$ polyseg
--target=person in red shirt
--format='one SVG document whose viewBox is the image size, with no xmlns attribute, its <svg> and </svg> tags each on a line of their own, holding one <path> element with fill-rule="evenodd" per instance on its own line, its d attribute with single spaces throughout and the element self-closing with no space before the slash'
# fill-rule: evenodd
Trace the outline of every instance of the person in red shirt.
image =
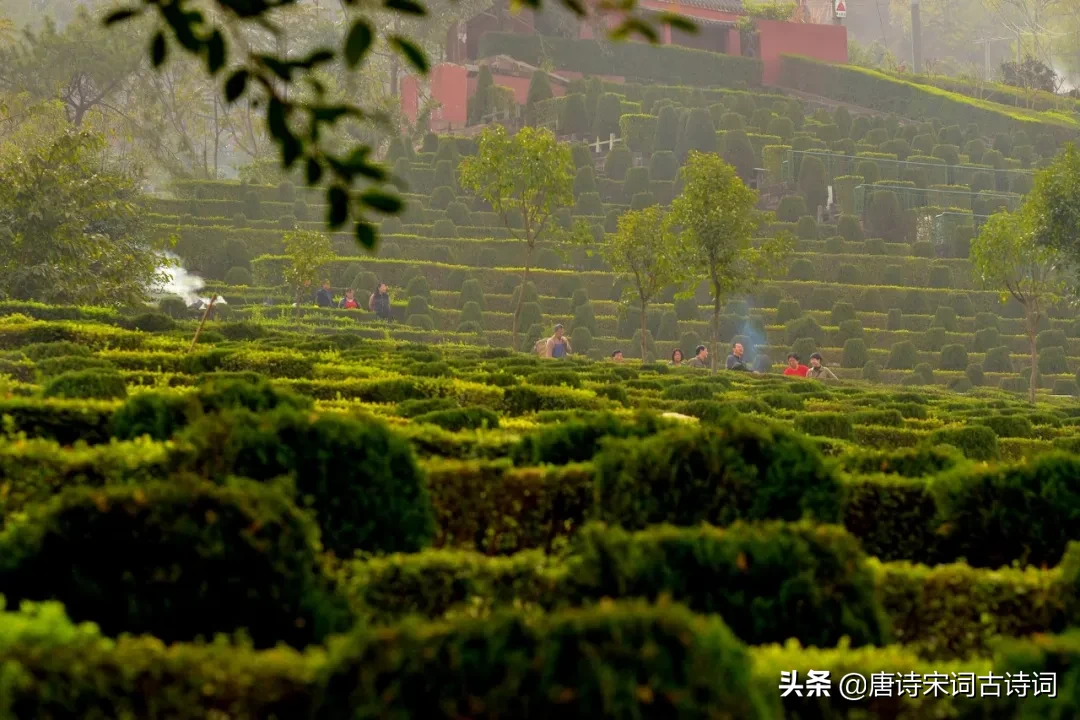
<svg viewBox="0 0 1080 720">
<path fill-rule="evenodd" d="M 350 288 L 351 289 L 346 290 L 345 295 L 340 302 L 339 307 L 343 309 L 358 309 L 359 306 L 355 298 L 354 290 Z"/>
<path fill-rule="evenodd" d="M 792 353 L 787 356 L 787 362 L 788 366 L 783 373 L 786 376 L 806 377 L 809 367 L 801 364 L 797 355 Z"/>
</svg>

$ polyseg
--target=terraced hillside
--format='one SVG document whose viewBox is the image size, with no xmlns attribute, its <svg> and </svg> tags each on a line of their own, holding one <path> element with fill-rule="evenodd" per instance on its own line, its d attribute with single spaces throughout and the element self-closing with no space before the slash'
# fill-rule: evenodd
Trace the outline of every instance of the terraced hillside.
<svg viewBox="0 0 1080 720">
<path fill-rule="evenodd" d="M 665 86 L 618 85 L 581 81 L 569 95 L 538 103 L 534 114 L 562 132 L 614 129 L 626 142 L 603 154 L 575 144 L 575 205 L 559 209 L 554 217 L 565 232 L 582 221 L 592 228 L 592 246 L 566 241 L 556 232 L 539 244 L 526 293 L 528 340 L 535 340 L 559 322 L 578 335 L 577 350 L 595 358 L 641 346 L 632 339 L 640 324 L 636 311 L 621 304 L 623 285 L 597 251 L 626 209 L 669 203 L 681 189 L 680 164 L 690 150 L 719 152 L 747 182 L 756 183 L 776 214 L 763 233 L 790 232 L 798 238 L 784 277 L 760 283 L 750 296 L 729 298 L 720 329 L 720 341 L 741 340 L 763 369 L 779 363 L 793 347 L 803 356 L 819 350 L 842 378 L 913 384 L 945 384 L 960 390 L 984 384 L 1022 392 L 1031 363 L 1022 306 L 977 279 L 968 258 L 971 238 L 992 211 L 1018 207 L 1037 167 L 1045 165 L 1059 147 L 1058 137 L 1038 126 L 986 136 L 976 123 L 961 124 L 962 96 L 946 125 L 935 117 L 923 123 L 818 110 L 806 115 L 801 102 L 774 92 Z M 456 173 L 461 158 L 476 152 L 476 139 L 428 136 L 419 150 L 395 142 L 387 159 L 410 187 L 405 215 L 385 221 L 378 258 L 365 255 L 346 234 L 332 238 L 339 258 L 324 267 L 336 297 L 352 286 L 365 298 L 379 280 L 391 284 L 396 324 L 387 330 L 363 310 L 347 313 L 303 307 L 303 316 L 314 325 L 434 342 L 471 342 L 509 348 L 512 313 L 524 255 L 514 216 L 506 223 L 485 201 L 461 190 Z M 277 187 L 187 182 L 176 185 L 174 198 L 153 201 L 159 232 L 178 236 L 176 250 L 188 268 L 213 280 L 208 290 L 222 294 L 238 317 L 271 318 L 291 316 L 294 293 L 283 285 L 283 235 L 293 228 L 318 229 L 327 209 L 287 182 Z M 672 286 L 647 313 L 655 357 L 668 357 L 677 346 L 686 353 L 711 336 L 708 287 L 703 284 L 693 299 L 677 300 Z M 1039 324 L 1039 387 L 1058 395 L 1077 394 L 1077 331 L 1071 307 L 1051 306 Z"/>
</svg>

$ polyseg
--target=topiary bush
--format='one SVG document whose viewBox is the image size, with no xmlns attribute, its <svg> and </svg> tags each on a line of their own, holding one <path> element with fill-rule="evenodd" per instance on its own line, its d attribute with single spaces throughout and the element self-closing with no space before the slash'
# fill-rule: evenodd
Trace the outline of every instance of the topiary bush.
<svg viewBox="0 0 1080 720">
<path fill-rule="evenodd" d="M 913 343 L 909 341 L 901 341 L 892 346 L 887 363 L 888 369 L 901 370 L 912 369 L 918 361 L 918 353 Z"/>
<path fill-rule="evenodd" d="M 847 440 L 853 439 L 853 425 L 851 416 L 843 413 L 825 412 L 817 412 L 815 413 L 804 413 L 797 416 L 795 420 L 795 428 L 803 434 Z"/>
<path fill-rule="evenodd" d="M 1062 347 L 1053 346 L 1045 349 L 1038 353 L 1038 370 L 1040 375 L 1055 375 L 1068 373 L 1068 364 L 1065 351 Z"/>
<path fill-rule="evenodd" d="M 802 196 L 796 195 L 788 195 L 781 199 L 776 212 L 776 217 L 777 221 L 794 223 L 798 222 L 800 218 L 808 215 L 806 202 Z"/>
<path fill-rule="evenodd" d="M 1013 372 L 1013 367 L 1009 348 L 1004 346 L 993 348 L 986 352 L 983 362 L 982 367 L 985 372 L 993 372 L 1004 373 Z"/>
<path fill-rule="evenodd" d="M 929 287 L 934 288 L 946 288 L 951 287 L 952 281 L 951 269 L 947 266 L 939 265 L 935 265 L 930 267 L 929 278 Z"/>
<path fill-rule="evenodd" d="M 968 354 L 965 346 L 961 344 L 950 344 L 942 347 L 939 365 L 939 369 L 949 371 L 965 370 L 968 366 Z"/>
<path fill-rule="evenodd" d="M 831 312 L 830 319 L 830 325 L 838 326 L 845 321 L 857 319 L 855 308 L 851 303 L 843 302 L 838 302 L 833 305 Z"/>
<path fill-rule="evenodd" d="M 1000 332 L 994 327 L 989 327 L 976 331 L 974 348 L 976 352 L 986 352 L 1001 345 Z"/>
<path fill-rule="evenodd" d="M 1000 456 L 997 436 L 989 427 L 975 425 L 963 427 L 949 427 L 936 430 L 932 433 L 929 439 L 930 443 L 937 445 L 949 445 L 957 448 L 969 459 L 980 461 L 997 460 Z"/>
<path fill-rule="evenodd" d="M 227 285 L 238 286 L 250 286 L 253 284 L 250 270 L 243 267 L 231 267 L 225 276 L 224 281 Z"/>
<path fill-rule="evenodd" d="M 596 517 L 631 529 L 659 523 L 690 525 L 706 522 L 720 526 L 737 520 L 796 519 L 808 515 L 827 523 L 838 518 L 841 488 L 815 448 L 801 436 L 781 429 L 772 429 L 736 419 L 716 427 L 682 427 L 635 441 L 623 441 L 609 445 L 596 457 Z"/>
<path fill-rule="evenodd" d="M 427 331 L 435 331 L 435 324 L 433 318 L 427 314 L 409 314 L 406 319 L 406 324 L 411 327 Z"/>
<path fill-rule="evenodd" d="M 843 348 L 841 367 L 846 368 L 855 368 L 864 367 L 869 361 L 869 355 L 866 347 L 865 342 L 862 338 L 850 338 L 845 341 Z"/>
<path fill-rule="evenodd" d="M 821 528 L 805 523 L 752 525 L 740 523 L 728 529 L 659 527 L 636 533 L 595 525 L 584 528 L 575 543 L 575 552 L 559 589 L 568 604 L 577 605 L 606 598 L 670 598 L 696 612 L 727 617 L 746 643 L 778 643 L 792 637 L 807 645 L 831 647 L 842 637 L 848 637 L 853 645 L 878 644 L 887 638 L 884 615 L 875 596 L 873 578 L 856 539 L 840 528 Z"/>
<path fill-rule="evenodd" d="M 486 301 L 482 285 L 478 279 L 468 279 L 462 285 L 459 297 L 459 307 L 463 308 L 467 303 L 476 303 L 482 310 L 486 309 Z"/>
<path fill-rule="evenodd" d="M 803 216 L 797 221 L 796 230 L 796 235 L 799 239 L 806 240 L 817 240 L 819 237 L 817 224 L 814 218 L 809 216 Z"/>
<path fill-rule="evenodd" d="M 0 590 L 10 602 L 52 599 L 62 602 L 72 620 L 95 622 L 106 635 L 148 634 L 168 643 L 245 630 L 256 647 L 270 647 L 281 641 L 299 648 L 320 641 L 329 633 L 347 629 L 351 622 L 343 602 L 334 598 L 317 566 L 317 529 L 279 490 L 242 480 L 217 485 L 176 478 L 163 482 L 93 488 L 70 488 L 43 505 L 33 508 L 25 522 L 10 528 L 0 539 Z M 55 572 L 57 567 L 78 568 L 77 572 Z"/>
<path fill-rule="evenodd" d="M 861 339 L 864 334 L 863 328 L 861 322 L 856 319 L 842 321 L 838 327 L 838 331 L 836 335 L 836 343 L 841 344 L 850 339 Z"/>
<path fill-rule="evenodd" d="M 47 398 L 92 399 L 107 400 L 127 397 L 127 389 L 123 377 L 113 370 L 94 369 L 64 372 L 50 379 L 44 386 L 43 396 Z"/>
<path fill-rule="evenodd" d="M 285 407 L 258 415 L 241 409 L 203 417 L 180 436 L 194 448 L 194 465 L 205 477 L 222 477 L 228 472 L 261 481 L 292 475 L 299 500 L 316 514 L 326 548 L 342 557 L 350 557 L 355 550 L 390 552 L 414 552 L 426 546 L 434 535 L 433 511 L 424 480 L 409 443 L 381 423 L 328 414 L 316 417 Z"/>
<path fill-rule="evenodd" d="M 791 264 L 788 271 L 788 279 L 796 281 L 809 281 L 814 279 L 815 272 L 814 267 L 810 260 L 803 258 L 797 258 Z"/>
<path fill-rule="evenodd" d="M 890 331 L 898 331 L 903 329 L 903 312 L 897 308 L 892 308 L 888 310 L 887 317 L 887 329 Z"/>
<path fill-rule="evenodd" d="M 862 368 L 861 379 L 870 382 L 879 382 L 881 379 L 881 370 L 877 363 L 871 361 L 867 361 Z"/>
<path fill-rule="evenodd" d="M 412 422 L 423 424 L 432 424 L 452 432 L 458 432 L 466 430 L 495 429 L 499 428 L 499 418 L 497 414 L 488 408 L 478 407 L 465 407 L 436 410 L 413 417 Z"/>
<path fill-rule="evenodd" d="M 785 342 L 790 345 L 802 338 L 813 338 L 818 345 L 823 345 L 825 338 L 825 332 L 814 318 L 810 316 L 806 316 L 788 322 L 785 326 Z"/>
<path fill-rule="evenodd" d="M 849 242 L 856 242 L 863 241 L 864 237 L 859 219 L 853 215 L 841 215 L 837 223 L 837 232 L 845 240 Z"/>
<path fill-rule="evenodd" d="M 951 307 L 945 306 L 938 306 L 931 327 L 940 327 L 950 333 L 958 331 L 958 323 L 955 310 Z"/>
</svg>

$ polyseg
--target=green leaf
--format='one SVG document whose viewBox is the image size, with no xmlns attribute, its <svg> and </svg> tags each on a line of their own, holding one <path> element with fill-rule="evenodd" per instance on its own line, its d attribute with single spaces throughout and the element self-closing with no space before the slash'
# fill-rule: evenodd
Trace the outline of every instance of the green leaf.
<svg viewBox="0 0 1080 720">
<path fill-rule="evenodd" d="M 347 66 L 351 68 L 358 66 L 373 43 L 374 35 L 369 25 L 363 20 L 356 20 L 350 29 L 345 42 L 345 58 Z"/>
<path fill-rule="evenodd" d="M 287 137 L 280 139 L 279 142 L 282 148 L 282 154 L 283 164 L 286 169 L 290 168 L 303 153 L 303 145 L 300 140 L 290 133 Z"/>
<path fill-rule="evenodd" d="M 397 197 L 378 190 L 370 190 L 361 195 L 360 200 L 363 204 L 375 210 L 384 214 L 395 214 L 401 211 L 403 207 L 403 203 L 401 199 Z"/>
<path fill-rule="evenodd" d="M 335 59 L 335 55 L 330 49 L 322 48 L 314 51 L 303 60 L 301 64 L 305 67 L 310 69 L 322 64 L 330 62 Z"/>
<path fill-rule="evenodd" d="M 166 39 L 163 33 L 159 31 L 154 36 L 151 45 L 151 60 L 154 67 L 159 67 L 165 62 L 167 51 Z"/>
<path fill-rule="evenodd" d="M 286 121 L 286 106 L 278 97 L 271 97 L 267 111 L 267 117 L 268 129 L 272 137 L 279 140 L 287 136 L 291 136 L 291 132 L 288 127 Z"/>
<path fill-rule="evenodd" d="M 206 54 L 207 70 L 210 75 L 215 75 L 225 65 L 227 53 L 224 38 L 220 32 L 215 29 L 206 42 Z"/>
<path fill-rule="evenodd" d="M 384 0 L 384 7 L 389 10 L 396 11 L 404 14 L 418 16 L 427 16 L 427 10 L 423 5 L 412 0 Z"/>
<path fill-rule="evenodd" d="M 308 186 L 313 186 L 317 184 L 322 177 L 323 171 L 321 164 L 314 158 L 309 157 L 306 164 L 306 178 Z"/>
<path fill-rule="evenodd" d="M 245 90 L 249 75 L 246 70 L 238 70 L 231 75 L 226 82 L 225 87 L 225 98 L 227 102 L 231 104 L 241 97 Z"/>
<path fill-rule="evenodd" d="M 375 228 L 371 224 L 361 221 L 357 221 L 355 228 L 355 236 L 360 245 L 369 250 L 375 247 L 377 239 Z"/>
<path fill-rule="evenodd" d="M 110 26 L 122 22 L 134 17 L 141 15 L 142 11 L 140 8 L 121 8 L 110 13 L 104 20 L 104 26 Z"/>
<path fill-rule="evenodd" d="M 334 185 L 327 190 L 328 207 L 328 223 L 332 229 L 338 229 L 345 223 L 348 217 L 348 210 L 349 196 L 346 189 L 338 185 Z"/>
<path fill-rule="evenodd" d="M 429 67 L 429 63 L 424 53 L 411 41 L 403 37 L 394 35 L 389 38 L 389 42 L 397 51 L 401 53 L 412 66 L 421 74 L 427 74 Z"/>
</svg>

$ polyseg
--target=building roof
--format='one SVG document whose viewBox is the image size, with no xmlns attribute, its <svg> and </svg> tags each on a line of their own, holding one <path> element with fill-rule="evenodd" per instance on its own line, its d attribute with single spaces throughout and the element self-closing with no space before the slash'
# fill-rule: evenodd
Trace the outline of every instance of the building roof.
<svg viewBox="0 0 1080 720">
<path fill-rule="evenodd" d="M 669 0 L 656 0 L 667 4 L 679 6 L 681 5 L 728 13 L 743 13 L 742 0 L 679 0 L 675 1 Z"/>
</svg>

